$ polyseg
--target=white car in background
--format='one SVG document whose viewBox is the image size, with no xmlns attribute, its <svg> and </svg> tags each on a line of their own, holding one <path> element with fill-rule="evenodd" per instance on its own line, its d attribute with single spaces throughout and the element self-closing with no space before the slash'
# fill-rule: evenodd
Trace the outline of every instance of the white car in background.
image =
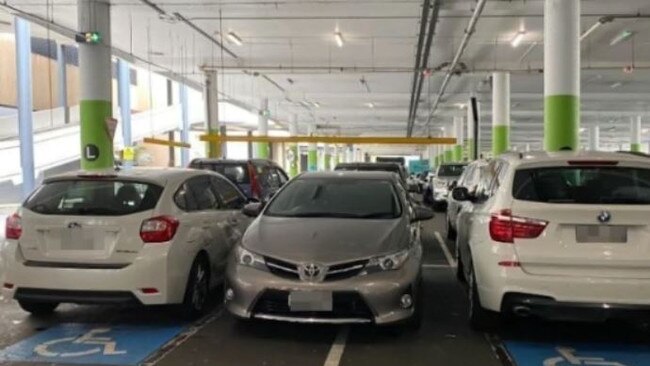
<svg viewBox="0 0 650 366">
<path fill-rule="evenodd" d="M 459 276 L 468 282 L 470 305 L 470 324 L 477 329 L 493 326 L 498 314 L 509 316 L 532 316 L 560 320 L 601 320 L 618 317 L 647 318 L 650 310 L 650 157 L 624 153 L 580 152 L 506 154 L 490 162 L 481 177 L 477 193 L 471 194 L 465 186 L 453 189 L 455 200 L 473 202 L 473 210 L 467 214 L 461 213 L 457 237 Z"/>
<path fill-rule="evenodd" d="M 208 171 L 181 169 L 133 169 L 102 174 L 85 173 L 67 174 L 47 179 L 6 222 L 7 243 L 3 252 L 5 275 L 2 286 L 5 297 L 16 299 L 23 309 L 36 315 L 51 313 L 61 303 L 100 304 L 114 304 L 129 303 L 147 305 L 180 304 L 185 317 L 198 317 L 204 312 L 211 289 L 222 283 L 227 258 L 232 247 L 239 241 L 251 220 L 239 212 L 248 199 L 223 176 Z"/>
</svg>

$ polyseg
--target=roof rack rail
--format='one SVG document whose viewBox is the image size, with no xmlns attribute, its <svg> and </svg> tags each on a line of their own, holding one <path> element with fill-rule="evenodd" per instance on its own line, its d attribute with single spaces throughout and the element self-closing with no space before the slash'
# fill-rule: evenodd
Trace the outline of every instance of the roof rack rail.
<svg viewBox="0 0 650 366">
<path fill-rule="evenodd" d="M 650 158 L 650 154 L 645 153 L 636 151 L 632 151 L 621 150 L 617 151 L 616 152 L 616 153 L 632 155 L 640 157 Z"/>
</svg>

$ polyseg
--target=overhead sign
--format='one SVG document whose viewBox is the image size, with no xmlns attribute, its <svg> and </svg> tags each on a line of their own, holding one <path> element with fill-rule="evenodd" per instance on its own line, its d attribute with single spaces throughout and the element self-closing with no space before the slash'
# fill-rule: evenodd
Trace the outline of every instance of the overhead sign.
<svg viewBox="0 0 650 366">
<path fill-rule="evenodd" d="M 650 365 L 650 347 L 645 345 L 618 344 L 604 343 L 563 343 L 559 344 L 547 343 L 512 341 L 504 341 L 506 349 L 517 366 L 643 366 Z"/>
<path fill-rule="evenodd" d="M 78 324 L 63 324 L 39 333 L 32 337 L 15 344 L 0 352 L 0 363 L 9 362 L 33 362 L 59 364 L 106 365 L 138 365 L 160 348 L 175 337 L 183 330 L 183 326 L 157 326 L 139 325 L 135 326 Z"/>
<path fill-rule="evenodd" d="M 427 171 L 429 171 L 430 167 L 429 164 L 429 160 L 410 160 L 408 163 L 409 172 L 414 174 L 421 173 Z"/>
</svg>

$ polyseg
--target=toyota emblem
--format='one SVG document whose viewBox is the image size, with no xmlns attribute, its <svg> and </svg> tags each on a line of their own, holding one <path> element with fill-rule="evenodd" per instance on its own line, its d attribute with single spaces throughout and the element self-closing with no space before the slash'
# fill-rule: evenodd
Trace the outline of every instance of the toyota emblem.
<svg viewBox="0 0 650 366">
<path fill-rule="evenodd" d="M 598 221 L 601 223 L 608 223 L 611 219 L 611 214 L 607 211 L 602 211 L 597 217 Z"/>
<path fill-rule="evenodd" d="M 308 281 L 315 281 L 320 279 L 323 272 L 323 267 L 317 264 L 313 263 L 307 263 L 309 264 L 304 264 L 300 266 L 300 274 L 302 279 Z"/>
</svg>

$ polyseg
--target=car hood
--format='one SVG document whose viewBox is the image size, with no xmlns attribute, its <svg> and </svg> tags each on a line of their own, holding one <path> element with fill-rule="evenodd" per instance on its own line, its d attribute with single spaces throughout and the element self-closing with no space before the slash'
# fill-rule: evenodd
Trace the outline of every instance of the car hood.
<svg viewBox="0 0 650 366">
<path fill-rule="evenodd" d="M 327 264 L 366 258 L 398 251 L 407 245 L 410 231 L 408 221 L 404 218 L 389 220 L 345 219 L 331 218 L 286 218 L 262 216 L 251 225 L 242 239 L 242 245 L 246 248 L 259 254 L 291 262 L 307 262 L 312 261 Z"/>
</svg>

